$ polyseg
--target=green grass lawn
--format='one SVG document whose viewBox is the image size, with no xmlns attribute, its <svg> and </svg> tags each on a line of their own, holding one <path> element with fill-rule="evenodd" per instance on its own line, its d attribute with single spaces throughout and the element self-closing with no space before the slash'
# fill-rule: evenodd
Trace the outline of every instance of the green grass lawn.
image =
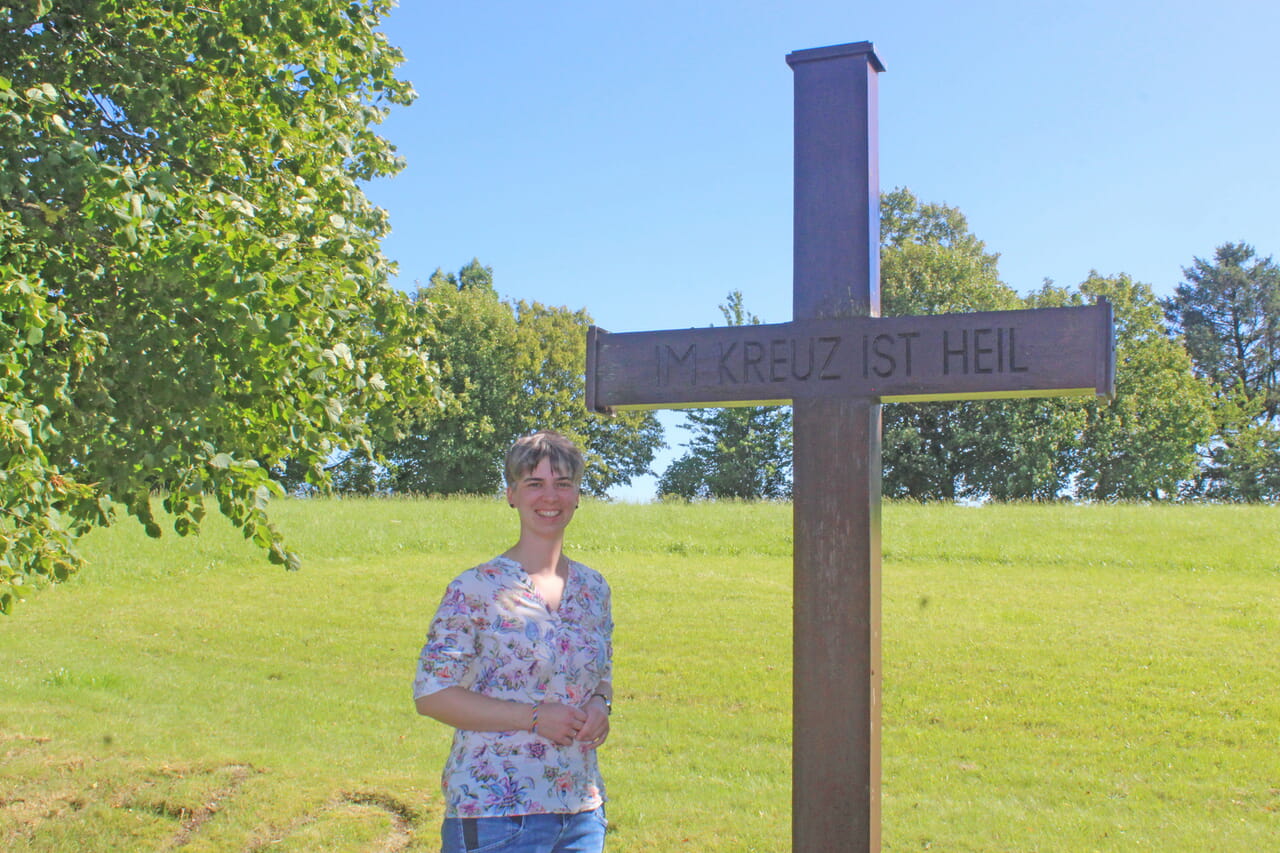
<svg viewBox="0 0 1280 853">
<path fill-rule="evenodd" d="M 275 515 L 307 562 L 299 574 L 280 571 L 217 519 L 199 539 L 150 541 L 131 524 L 94 534 L 84 545 L 93 565 L 72 582 L 37 595 L 0 622 L 0 850 L 364 851 L 437 849 L 438 777 L 450 733 L 413 712 L 409 681 L 428 621 L 449 578 L 510 545 L 515 521 L 502 502 L 470 500 L 319 500 L 281 502 Z M 892 851 L 1264 851 L 1280 849 L 1280 688 L 1276 673 L 1280 618 L 1280 508 L 1197 506 L 887 506 L 884 513 L 883 845 Z M 606 573 L 615 589 L 616 690 L 613 736 L 601 756 L 611 795 L 609 851 L 782 851 L 789 848 L 791 508 L 777 504 L 629 505 L 585 503 L 571 532 L 573 554 Z"/>
</svg>

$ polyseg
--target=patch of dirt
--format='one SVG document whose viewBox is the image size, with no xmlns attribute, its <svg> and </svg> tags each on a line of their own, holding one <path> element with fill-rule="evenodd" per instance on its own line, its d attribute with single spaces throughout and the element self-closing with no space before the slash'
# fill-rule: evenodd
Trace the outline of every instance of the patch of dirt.
<svg viewBox="0 0 1280 853">
<path fill-rule="evenodd" d="M 176 850 L 186 845 L 199 829 L 220 811 L 224 803 L 238 794 L 245 781 L 257 771 L 249 765 L 227 764 L 210 769 L 204 768 L 197 769 L 164 767 L 156 772 L 161 782 L 182 781 L 197 775 L 226 776 L 225 781 L 201 797 L 198 803 L 183 802 L 183 798 L 171 796 L 174 785 L 157 785 L 157 780 L 146 780 L 112 803 L 116 807 L 145 810 L 179 823 L 178 831 L 158 850 Z"/>
<path fill-rule="evenodd" d="M 247 764 L 231 763 L 210 766 L 168 765 L 141 768 L 122 759 L 61 754 L 51 747 L 51 738 L 0 732 L 0 766 L 23 768 L 10 775 L 0 775 L 0 850 L 23 849 L 47 822 L 72 819 L 85 809 L 96 805 L 151 814 L 174 825 L 173 833 L 156 850 L 179 851 L 197 839 L 203 827 L 241 793 L 246 781 L 263 771 Z M 244 844 L 245 851 L 263 851 L 336 813 L 374 809 L 385 814 L 391 826 L 367 848 L 372 853 L 400 853 L 409 849 L 425 815 L 413 806 L 385 792 L 350 790 L 340 792 L 282 828 L 259 827 Z"/>
<path fill-rule="evenodd" d="M 386 813 L 391 820 L 391 828 L 385 836 L 377 842 L 377 846 L 369 848 L 370 853 L 398 853 L 408 849 L 413 841 L 414 830 L 423 818 L 415 808 L 384 793 L 376 792 L 350 791 L 339 794 L 318 811 L 308 813 L 292 822 L 283 832 L 275 833 L 273 838 L 261 842 L 248 848 L 249 853 L 258 853 L 302 831 L 331 813 L 354 806 L 377 809 Z"/>
</svg>

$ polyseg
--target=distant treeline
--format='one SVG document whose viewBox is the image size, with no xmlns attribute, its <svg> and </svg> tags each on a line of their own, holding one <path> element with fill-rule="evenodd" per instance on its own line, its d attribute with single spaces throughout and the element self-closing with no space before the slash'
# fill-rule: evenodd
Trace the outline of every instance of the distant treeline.
<svg viewBox="0 0 1280 853">
<path fill-rule="evenodd" d="M 970 232 L 957 208 L 919 202 L 906 188 L 882 196 L 881 277 L 883 315 L 915 315 L 1078 305 L 1104 297 L 1114 306 L 1116 335 L 1116 396 L 1113 400 L 1046 399 L 890 404 L 883 408 L 884 495 L 917 500 L 1174 500 L 1271 501 L 1280 497 L 1277 365 L 1280 358 L 1280 269 L 1242 242 L 1222 245 L 1211 262 L 1196 257 L 1171 297 L 1159 300 L 1148 283 L 1094 273 L 1075 288 L 1048 283 L 1024 297 L 998 278 L 997 256 Z M 648 471 L 663 438 L 661 426 L 650 414 L 604 418 L 587 412 L 582 400 L 587 312 L 503 300 L 494 288 L 492 270 L 474 260 L 455 274 L 437 271 L 412 299 L 439 342 L 433 351 L 450 398 L 445 412 L 404 421 L 404 436 L 374 446 L 375 456 L 350 453 L 331 467 L 338 490 L 363 493 L 493 493 L 499 488 L 501 451 L 518 434 L 541 427 L 556 428 L 581 440 L 593 459 L 586 488 L 599 495 L 644 473 L 656 473 L 663 497 L 773 499 L 790 496 L 791 423 L 789 407 L 716 408 L 686 412 L 687 450 L 661 472 Z M 760 322 L 735 291 L 720 308 L 724 324 L 737 325 Z"/>
</svg>

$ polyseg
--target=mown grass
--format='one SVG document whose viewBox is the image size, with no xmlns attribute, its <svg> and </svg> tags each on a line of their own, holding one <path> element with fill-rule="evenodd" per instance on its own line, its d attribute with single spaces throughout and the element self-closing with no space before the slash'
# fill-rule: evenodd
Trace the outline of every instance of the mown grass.
<svg viewBox="0 0 1280 853">
<path fill-rule="evenodd" d="M 85 543 L 93 567 L 64 587 L 47 590 L 0 622 L 0 850 L 431 850 L 437 846 L 438 776 L 449 732 L 412 712 L 408 683 L 424 629 L 448 578 L 509 545 L 513 519 L 501 502 L 472 500 L 284 501 L 275 514 L 307 558 L 302 573 L 284 574 L 218 521 L 198 539 L 150 541 L 131 525 L 97 533 Z M 1261 851 L 1275 848 L 1280 831 L 1280 699 L 1273 663 L 1280 626 L 1280 508 L 1201 506 L 952 506 L 887 504 L 884 513 L 884 849 L 966 851 Z M 791 508 L 777 504 L 621 505 L 586 503 L 572 531 L 574 554 L 607 573 L 615 589 L 617 691 L 613 735 L 605 750 L 613 851 L 776 851 L 789 849 Z"/>
</svg>

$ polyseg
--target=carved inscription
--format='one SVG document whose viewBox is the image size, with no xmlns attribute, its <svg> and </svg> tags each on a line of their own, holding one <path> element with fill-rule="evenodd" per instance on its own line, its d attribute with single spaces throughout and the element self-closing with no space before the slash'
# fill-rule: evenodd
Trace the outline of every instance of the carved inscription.
<svg viewBox="0 0 1280 853">
<path fill-rule="evenodd" d="M 901 368 L 905 377 L 912 377 L 912 341 L 919 336 L 919 332 L 901 332 L 894 335 L 888 334 L 864 335 L 862 341 L 862 374 L 865 379 L 873 375 L 880 378 L 887 378 L 897 375 Z"/>
<path fill-rule="evenodd" d="M 588 405 L 598 411 L 690 405 L 760 405 L 821 396 L 869 396 L 888 402 L 1058 395 L 1113 394 L 1114 360 L 1111 308 L 1102 301 L 1094 306 L 912 317 L 860 317 L 775 324 L 613 334 L 593 328 L 588 336 Z"/>
<path fill-rule="evenodd" d="M 662 387 L 671 384 L 671 373 L 674 364 L 677 374 L 677 382 L 684 384 L 697 385 L 696 360 L 696 344 L 690 344 L 680 352 L 680 348 L 664 344 L 655 346 L 657 373 L 657 384 Z"/>
<path fill-rule="evenodd" d="M 1019 362 L 1020 357 L 1016 342 L 1016 327 L 962 329 L 957 332 L 943 331 L 943 375 L 961 374 L 1024 373 L 1028 371 L 1028 366 Z"/>
<path fill-rule="evenodd" d="M 866 379 L 911 379 L 918 373 L 949 375 L 1027 373 L 1026 355 L 1019 350 L 1016 327 L 982 327 L 940 330 L 940 339 L 921 347 L 923 332 L 915 331 L 853 335 L 827 335 L 687 343 L 679 345 L 665 343 L 654 345 L 654 380 L 659 387 L 708 385 L 715 386 L 800 382 L 840 382 L 850 371 Z M 922 363 L 922 357 L 932 357 L 932 363 Z"/>
<path fill-rule="evenodd" d="M 811 336 L 802 338 L 778 338 L 710 343 L 701 347 L 695 342 L 682 347 L 663 344 L 655 345 L 655 379 L 658 386 L 710 384 L 715 385 L 738 385 L 746 383 L 780 383 L 796 380 L 838 381 L 842 378 L 838 358 L 843 341 L 842 336 Z"/>
</svg>

